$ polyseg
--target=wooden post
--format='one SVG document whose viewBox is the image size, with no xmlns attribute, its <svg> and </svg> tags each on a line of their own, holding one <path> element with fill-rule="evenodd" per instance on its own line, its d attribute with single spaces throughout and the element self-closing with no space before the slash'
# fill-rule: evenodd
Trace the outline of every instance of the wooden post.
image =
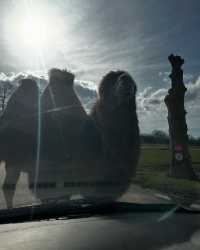
<svg viewBox="0 0 200 250">
<path fill-rule="evenodd" d="M 171 78 L 172 86 L 169 90 L 164 100 L 168 110 L 169 137 L 170 137 L 171 162 L 169 170 L 169 176 L 178 178 L 197 179 L 197 176 L 194 171 L 192 167 L 191 158 L 188 146 L 188 140 L 186 119 L 185 117 L 186 113 L 184 105 L 184 99 L 187 89 L 184 84 L 183 79 L 183 71 L 181 68 L 184 63 L 184 59 L 179 56 L 174 56 L 173 54 L 168 57 L 168 59 L 172 67 L 172 71 L 169 77 Z"/>
</svg>

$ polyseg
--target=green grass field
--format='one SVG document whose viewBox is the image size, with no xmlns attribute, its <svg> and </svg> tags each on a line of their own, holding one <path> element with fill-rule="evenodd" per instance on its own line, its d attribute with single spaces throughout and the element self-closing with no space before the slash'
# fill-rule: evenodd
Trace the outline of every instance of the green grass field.
<svg viewBox="0 0 200 250">
<path fill-rule="evenodd" d="M 159 166 L 160 165 L 169 165 L 171 157 L 171 155 L 168 147 L 163 145 L 142 145 L 141 148 L 141 153 L 139 166 L 143 167 L 147 165 Z M 192 161 L 195 165 L 199 164 L 199 168 L 200 166 L 200 147 L 191 147 L 190 150 Z"/>
<path fill-rule="evenodd" d="M 183 179 L 179 179 L 173 178 L 168 176 L 168 171 L 170 163 L 171 155 L 169 150 L 167 146 L 159 145 L 142 145 L 141 150 L 141 154 L 137 174 L 134 182 L 146 188 L 149 188 L 161 191 L 161 192 L 166 193 L 172 196 L 177 196 L 185 201 L 190 200 L 194 200 L 200 199 L 200 181 L 194 181 Z M 200 172 L 200 147 L 191 147 L 190 151 L 192 159 L 193 167 L 197 173 Z"/>
</svg>

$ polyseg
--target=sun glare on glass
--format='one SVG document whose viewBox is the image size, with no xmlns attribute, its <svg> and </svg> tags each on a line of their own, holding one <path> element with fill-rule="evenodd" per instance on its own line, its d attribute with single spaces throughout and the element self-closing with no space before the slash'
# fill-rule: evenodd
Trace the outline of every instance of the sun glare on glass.
<svg viewBox="0 0 200 250">
<path fill-rule="evenodd" d="M 29 47 L 33 49 L 41 49 L 46 46 L 48 42 L 48 37 L 50 40 L 51 35 L 50 33 L 50 29 L 48 29 L 48 24 L 47 26 L 46 20 L 39 18 L 29 17 L 25 19 L 20 23 L 19 24 L 18 30 L 19 34 L 19 37 L 22 43 L 24 43 L 24 45 Z"/>
<path fill-rule="evenodd" d="M 23 47 L 24 49 L 28 49 L 33 50 L 37 49 L 41 50 L 48 46 L 52 40 L 52 38 L 54 35 L 54 28 L 49 18 L 47 17 L 31 16 L 27 16 L 29 17 L 22 17 L 11 20 L 10 26 L 10 30 L 12 30 L 12 36 L 14 39 L 18 47 Z"/>
<path fill-rule="evenodd" d="M 29 8 L 25 8 L 24 5 L 16 5 L 8 14 L 6 20 L 4 24 L 4 36 L 7 42 L 7 47 L 12 51 L 20 58 L 25 58 L 29 57 L 30 60 L 34 59 L 40 54 L 48 55 L 55 52 L 56 48 L 60 48 L 60 44 L 63 42 L 64 38 L 66 24 L 64 24 L 62 16 L 58 11 L 47 6 L 45 8 L 41 6 L 37 2 L 37 4 L 29 6 Z"/>
</svg>

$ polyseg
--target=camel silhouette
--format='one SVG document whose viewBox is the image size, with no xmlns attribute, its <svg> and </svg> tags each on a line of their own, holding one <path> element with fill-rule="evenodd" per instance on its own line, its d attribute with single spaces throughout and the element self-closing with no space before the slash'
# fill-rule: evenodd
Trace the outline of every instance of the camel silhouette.
<svg viewBox="0 0 200 250">
<path fill-rule="evenodd" d="M 12 207 L 15 189 L 21 172 L 27 172 L 29 189 L 43 202 L 53 194 L 44 194 L 41 184 L 51 184 L 62 183 L 68 188 L 70 183 L 74 183 L 74 188 L 68 191 L 68 198 L 74 194 L 81 194 L 88 202 L 108 202 L 118 198 L 128 187 L 135 172 L 139 156 L 139 130 L 135 103 L 136 85 L 133 79 L 126 71 L 113 71 L 104 76 L 99 86 L 99 96 L 90 114 L 87 114 L 74 90 L 74 75 L 70 72 L 58 69 L 52 69 L 49 73 L 49 84 L 40 96 L 36 81 L 29 79 L 22 80 L 20 86 L 13 94 L 9 100 L 6 108 L 0 119 L 0 159 L 6 162 L 6 177 L 3 186 L 3 191 L 8 207 Z"/>
</svg>

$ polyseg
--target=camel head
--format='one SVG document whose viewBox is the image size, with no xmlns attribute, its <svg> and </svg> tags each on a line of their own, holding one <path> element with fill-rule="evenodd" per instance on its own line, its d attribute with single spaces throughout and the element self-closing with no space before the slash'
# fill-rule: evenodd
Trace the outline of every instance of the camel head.
<svg viewBox="0 0 200 250">
<path fill-rule="evenodd" d="M 105 75 L 100 84 L 99 89 L 99 95 L 100 99 L 108 105 L 110 105 L 114 107 L 117 107 L 123 105 L 135 105 L 135 98 L 136 92 L 137 90 L 135 81 L 133 79 L 127 72 L 123 71 L 112 71 Z"/>
</svg>

